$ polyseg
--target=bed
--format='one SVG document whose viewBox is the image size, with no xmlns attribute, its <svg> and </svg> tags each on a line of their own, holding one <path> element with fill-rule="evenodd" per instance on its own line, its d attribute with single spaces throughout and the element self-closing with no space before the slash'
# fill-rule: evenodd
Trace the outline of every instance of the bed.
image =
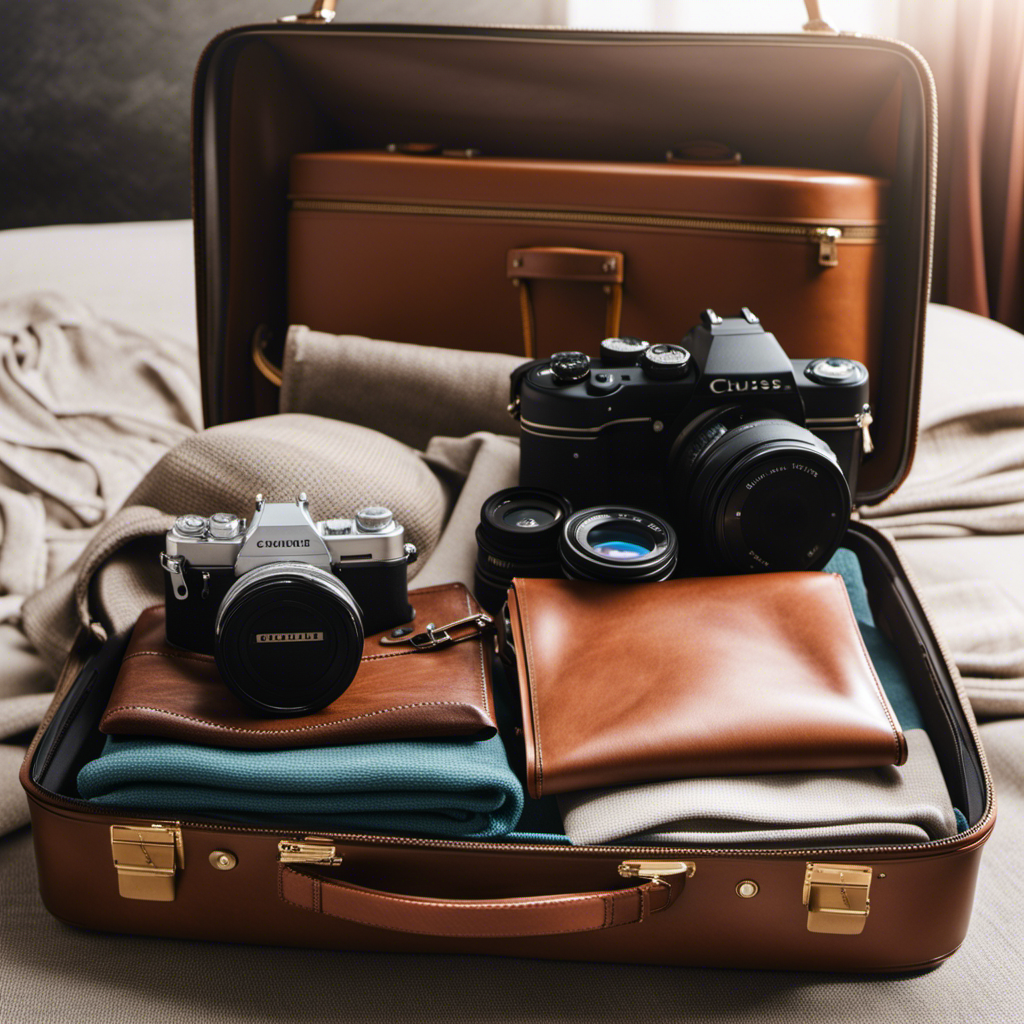
<svg viewBox="0 0 1024 1024">
<path fill-rule="evenodd" d="M 971 694 L 989 718 L 981 728 L 1000 798 L 999 821 L 984 858 L 972 927 L 963 949 L 947 965 L 920 975 L 872 979 L 804 974 L 551 963 L 491 958 L 357 954 L 227 946 L 87 933 L 63 925 L 46 914 L 37 892 L 30 832 L 23 827 L 0 839 L 0 1002 L 3 1022 L 122 1022 L 167 1017 L 179 1022 L 333 1019 L 371 1021 L 442 1020 L 853 1021 L 1012 1021 L 1024 1019 L 1024 921 L 1015 898 L 1022 891 L 1020 850 L 1024 847 L 1024 688 L 1024 585 L 1024 532 L 976 532 L 907 539 L 903 546 L 941 617 L 958 581 L 971 580 L 994 603 L 979 605 L 978 619 L 965 622 L 949 611 L 954 650 L 978 669 Z M 0 300 L 42 288 L 84 300 L 102 317 L 195 345 L 190 221 L 23 229 L 0 233 Z M 1007 408 L 1024 407 L 1024 338 L 1002 326 L 949 307 L 930 307 L 922 415 L 929 423 L 968 397 L 999 396 Z M 1015 483 L 1015 456 L 1009 455 L 998 471 Z M 24 650 L 24 679 L 33 678 L 32 653 Z M 50 686 L 40 664 L 36 690 Z"/>
</svg>

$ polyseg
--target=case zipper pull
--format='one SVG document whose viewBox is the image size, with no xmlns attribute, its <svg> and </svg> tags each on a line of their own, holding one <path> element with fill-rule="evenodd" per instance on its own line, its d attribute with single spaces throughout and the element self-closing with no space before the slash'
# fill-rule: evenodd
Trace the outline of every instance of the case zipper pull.
<svg viewBox="0 0 1024 1024">
<path fill-rule="evenodd" d="M 819 250 L 818 262 L 820 266 L 831 267 L 838 266 L 838 241 L 844 236 L 841 228 L 831 226 L 813 228 L 812 237 L 818 242 Z"/>
<path fill-rule="evenodd" d="M 684 875 L 688 878 L 692 878 L 696 870 L 696 864 L 691 861 L 665 861 L 646 860 L 642 861 L 624 861 L 618 865 L 618 874 L 623 878 L 640 878 L 665 885 L 669 884 L 663 876 Z"/>
<path fill-rule="evenodd" d="M 476 613 L 438 627 L 433 623 L 428 623 L 424 632 L 407 636 L 385 636 L 380 639 L 381 645 L 393 645 L 410 644 L 417 652 L 430 651 L 492 634 L 495 630 L 493 618 L 485 613 Z"/>
</svg>

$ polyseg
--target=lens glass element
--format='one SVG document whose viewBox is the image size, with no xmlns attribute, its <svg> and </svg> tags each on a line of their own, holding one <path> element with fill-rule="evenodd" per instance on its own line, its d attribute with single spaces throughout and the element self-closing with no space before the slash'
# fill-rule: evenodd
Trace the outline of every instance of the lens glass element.
<svg viewBox="0 0 1024 1024">
<path fill-rule="evenodd" d="M 520 507 L 512 506 L 503 513 L 501 517 L 503 522 L 513 527 L 530 530 L 539 529 L 552 524 L 556 518 L 556 513 L 549 508 L 528 507 Z"/>
<path fill-rule="evenodd" d="M 598 526 L 590 530 L 586 537 L 586 543 L 595 551 L 605 557 L 619 561 L 631 561 L 648 556 L 655 548 L 657 542 L 638 527 L 634 527 L 624 524 Z"/>
</svg>

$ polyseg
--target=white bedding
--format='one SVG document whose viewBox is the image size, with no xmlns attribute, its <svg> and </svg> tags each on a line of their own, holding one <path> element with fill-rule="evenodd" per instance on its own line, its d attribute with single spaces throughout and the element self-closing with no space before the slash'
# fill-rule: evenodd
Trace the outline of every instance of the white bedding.
<svg viewBox="0 0 1024 1024">
<path fill-rule="evenodd" d="M 228 1022 L 321 1019 L 373 1021 L 473 1020 L 602 1021 L 623 1020 L 715 1022 L 743 1021 L 929 1024 L 948 1021 L 1024 1021 L 1024 919 L 1019 911 L 1021 851 L 1024 837 L 1024 718 L 985 725 L 983 734 L 1000 792 L 1000 821 L 983 860 L 976 910 L 965 946 L 952 961 L 932 973 L 895 979 L 864 979 L 764 972 L 716 972 L 591 964 L 531 963 L 467 957 L 414 957 L 277 950 L 98 935 L 67 928 L 47 915 L 37 893 L 30 838 L 24 829 L 0 840 L 0 1018 L 4 1024 L 75 1021 L 129 1022 L 160 1019 Z M 160 223 L 61 227 L 0 232 L 0 299 L 44 287 L 84 300 L 100 315 L 151 333 L 158 332 L 195 344 L 191 224 L 187 222 Z M 998 325 L 953 309 L 930 307 L 924 398 L 926 415 L 971 394 L 999 389 L 1024 393 L 1024 338 Z M 1024 535 L 913 542 L 926 558 L 950 572 L 983 577 L 998 585 L 1016 615 L 1024 608 Z"/>
</svg>

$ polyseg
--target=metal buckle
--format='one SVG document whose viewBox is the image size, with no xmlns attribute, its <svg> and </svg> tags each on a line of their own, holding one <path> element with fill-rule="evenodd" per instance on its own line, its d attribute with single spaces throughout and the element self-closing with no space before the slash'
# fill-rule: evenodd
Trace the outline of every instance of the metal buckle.
<svg viewBox="0 0 1024 1024">
<path fill-rule="evenodd" d="M 429 651 L 485 636 L 494 630 L 493 618 L 485 613 L 476 613 L 438 627 L 433 623 L 428 623 L 424 632 L 404 637 L 382 637 L 380 641 L 381 645 L 410 645 L 418 652 Z M 463 635 L 453 635 L 453 631 L 465 628 L 470 627 Z"/>
</svg>

